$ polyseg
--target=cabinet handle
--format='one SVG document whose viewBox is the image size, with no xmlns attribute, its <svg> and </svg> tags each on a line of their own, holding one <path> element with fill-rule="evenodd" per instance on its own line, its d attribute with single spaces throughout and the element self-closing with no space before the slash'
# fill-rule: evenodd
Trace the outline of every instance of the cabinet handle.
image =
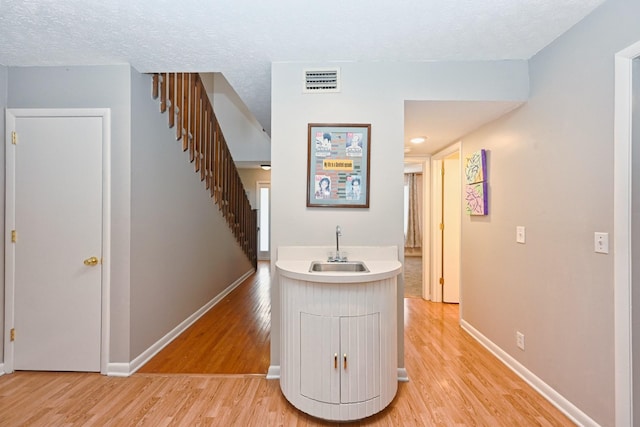
<svg viewBox="0 0 640 427">
<path fill-rule="evenodd" d="M 343 356 L 343 367 L 346 371 L 347 367 L 347 356 L 346 352 Z"/>
<path fill-rule="evenodd" d="M 334 369 L 337 369 L 338 365 L 338 355 L 336 352 L 334 355 Z"/>
</svg>

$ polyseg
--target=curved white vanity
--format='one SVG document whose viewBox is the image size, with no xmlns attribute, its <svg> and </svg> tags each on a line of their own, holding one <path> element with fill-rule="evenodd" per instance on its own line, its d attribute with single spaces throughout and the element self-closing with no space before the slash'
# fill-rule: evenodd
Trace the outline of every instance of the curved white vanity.
<svg viewBox="0 0 640 427">
<path fill-rule="evenodd" d="M 297 408 L 310 415 L 329 420 L 346 421 L 364 418 L 383 410 L 393 399 L 397 391 L 397 277 L 401 270 L 401 264 L 397 259 L 397 247 L 371 248 L 349 248 L 349 259 L 363 261 L 369 272 L 310 271 L 311 262 L 326 259 L 327 248 L 301 247 L 284 247 L 278 249 L 277 271 L 279 276 L 281 312 L 281 348 L 280 383 L 283 394 Z"/>
</svg>

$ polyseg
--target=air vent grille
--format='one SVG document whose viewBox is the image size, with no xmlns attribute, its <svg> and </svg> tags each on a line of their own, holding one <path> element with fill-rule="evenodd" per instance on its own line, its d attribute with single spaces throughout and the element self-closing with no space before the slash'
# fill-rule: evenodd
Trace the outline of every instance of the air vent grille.
<svg viewBox="0 0 640 427">
<path fill-rule="evenodd" d="M 315 93 L 340 92 L 340 69 L 308 69 L 304 71 L 304 85 L 303 92 L 308 93 Z"/>
</svg>

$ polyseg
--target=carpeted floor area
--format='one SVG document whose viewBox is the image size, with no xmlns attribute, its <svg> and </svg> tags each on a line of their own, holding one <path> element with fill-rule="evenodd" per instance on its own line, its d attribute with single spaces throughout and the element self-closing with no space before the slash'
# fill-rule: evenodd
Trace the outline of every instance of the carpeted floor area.
<svg viewBox="0 0 640 427">
<path fill-rule="evenodd" d="M 404 284 L 405 288 L 404 295 L 405 297 L 422 298 L 422 256 L 405 256 L 404 261 Z"/>
</svg>

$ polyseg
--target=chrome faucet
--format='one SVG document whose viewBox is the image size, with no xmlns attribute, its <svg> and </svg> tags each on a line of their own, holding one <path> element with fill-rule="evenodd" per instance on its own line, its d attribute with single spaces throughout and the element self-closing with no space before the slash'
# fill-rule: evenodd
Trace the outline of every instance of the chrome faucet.
<svg viewBox="0 0 640 427">
<path fill-rule="evenodd" d="M 341 255 L 340 250 L 339 242 L 339 238 L 342 234 L 341 229 L 340 225 L 336 226 L 336 250 L 334 255 L 329 257 L 328 261 L 331 262 L 343 262 L 347 261 L 346 253 L 345 256 Z"/>
</svg>

